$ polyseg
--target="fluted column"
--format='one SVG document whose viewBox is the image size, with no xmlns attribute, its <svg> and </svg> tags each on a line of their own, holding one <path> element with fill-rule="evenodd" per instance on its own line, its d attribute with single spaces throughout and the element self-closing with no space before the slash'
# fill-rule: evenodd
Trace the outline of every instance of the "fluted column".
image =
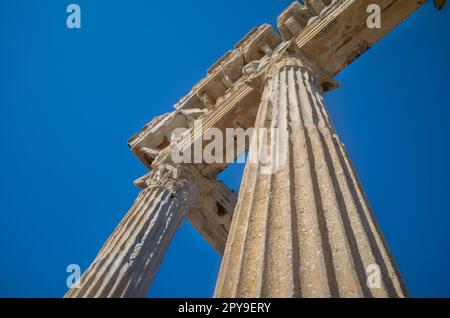
<svg viewBox="0 0 450 318">
<path fill-rule="evenodd" d="M 154 169 L 146 180 L 147 188 L 141 192 L 134 205 L 105 244 L 92 264 L 83 275 L 78 285 L 69 290 L 64 297 L 145 297 L 146 294 L 167 249 L 177 229 L 180 225 L 187 211 L 190 207 L 198 194 L 198 189 L 190 171 L 180 166 L 164 165 Z"/>
<path fill-rule="evenodd" d="M 248 160 L 215 292 L 215 297 L 403 297 L 407 295 L 406 289 L 348 156 L 333 127 L 324 103 L 315 73 L 301 58 L 285 57 L 272 66 L 265 76 L 262 100 L 256 121 L 255 128 L 278 128 L 282 137 L 275 142 L 269 138 L 268 150 L 275 168 L 280 161 L 281 166 L 272 173 L 267 173 L 267 163 Z M 368 273 L 375 268 L 380 268 L 381 282 L 379 288 L 372 288 L 367 283 Z M 257 153 L 256 143 L 252 143 L 250 154 Z"/>
</svg>

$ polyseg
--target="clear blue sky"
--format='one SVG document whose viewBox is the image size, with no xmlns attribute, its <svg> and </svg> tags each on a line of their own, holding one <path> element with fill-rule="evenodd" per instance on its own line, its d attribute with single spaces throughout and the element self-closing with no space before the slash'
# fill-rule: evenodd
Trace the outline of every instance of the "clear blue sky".
<svg viewBox="0 0 450 318">
<path fill-rule="evenodd" d="M 274 23 L 277 15 L 291 2 L 278 0 L 105 1 L 77 0 L 82 9 L 82 30 L 68 30 L 65 25 L 67 0 L 2 0 L 0 4 L 0 227 L 0 297 L 60 297 L 66 292 L 66 265 L 77 262 L 85 270 L 104 242 L 131 205 L 138 192 L 132 181 L 147 171 L 128 149 L 126 140 L 155 116 L 167 112 L 205 73 L 207 68 L 253 27 L 265 22 Z M 413 296 L 450 296 L 450 186 L 450 80 L 450 6 L 439 12 L 429 3 L 337 77 L 342 87 L 326 95 L 327 104 L 341 138 L 347 146 L 388 241 Z M 221 258 L 188 224 L 184 224 L 175 237 L 149 295 L 153 297 L 211 297 Z M 239 188 L 242 164 L 227 170 L 222 177 L 232 188 Z"/>
</svg>

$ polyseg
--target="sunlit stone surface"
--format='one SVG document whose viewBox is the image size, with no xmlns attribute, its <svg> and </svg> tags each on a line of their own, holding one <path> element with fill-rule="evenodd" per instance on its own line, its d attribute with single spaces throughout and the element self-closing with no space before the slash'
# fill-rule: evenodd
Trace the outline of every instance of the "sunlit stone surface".
<svg viewBox="0 0 450 318">
<path fill-rule="evenodd" d="M 255 126 L 261 128 L 277 127 L 286 132 L 287 138 L 280 141 L 279 155 L 287 159 L 274 174 L 262 173 L 262 163 L 247 163 L 238 201 L 216 290 L 216 297 L 401 297 L 407 296 L 405 286 L 380 231 L 348 156 L 333 127 L 323 101 L 316 72 L 301 59 L 296 57 L 284 57 L 270 68 L 264 79 L 264 93 Z M 382 282 L 380 288 L 370 289 L 367 284 L 366 270 L 373 263 L 381 268 Z M 276 151 L 272 151 L 272 162 L 276 162 Z"/>
</svg>

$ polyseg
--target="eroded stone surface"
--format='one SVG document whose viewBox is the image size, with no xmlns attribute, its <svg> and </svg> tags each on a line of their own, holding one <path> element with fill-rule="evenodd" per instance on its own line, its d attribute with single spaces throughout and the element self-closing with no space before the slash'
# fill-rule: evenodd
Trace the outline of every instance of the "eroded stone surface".
<svg viewBox="0 0 450 318">
<path fill-rule="evenodd" d="M 265 87 L 255 126 L 261 128 L 276 127 L 285 133 L 286 138 L 278 141 L 280 153 L 274 151 L 275 145 L 269 145 L 273 163 L 279 154 L 287 160 L 274 174 L 263 174 L 263 163 L 247 163 L 215 293 L 216 297 L 370 297 L 403 297 L 407 295 L 406 288 L 382 235 L 347 154 L 334 129 L 324 104 L 318 79 L 311 63 L 297 55 L 276 60 L 264 75 Z M 381 268 L 382 282 L 379 288 L 368 288 L 366 270 L 373 264 Z M 257 152 L 252 147 L 249 152 Z"/>
</svg>

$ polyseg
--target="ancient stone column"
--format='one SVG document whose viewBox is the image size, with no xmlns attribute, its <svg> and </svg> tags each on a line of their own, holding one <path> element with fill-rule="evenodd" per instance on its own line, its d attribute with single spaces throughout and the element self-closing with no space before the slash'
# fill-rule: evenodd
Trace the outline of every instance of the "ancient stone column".
<svg viewBox="0 0 450 318">
<path fill-rule="evenodd" d="M 141 192 L 134 205 L 105 244 L 92 264 L 83 275 L 78 284 L 68 291 L 65 297 L 115 297 L 145 297 L 146 294 L 166 251 L 177 229 L 183 220 L 186 213 L 198 195 L 198 188 L 191 172 L 186 168 L 179 166 L 163 165 L 153 169 L 146 179 L 147 188 Z"/>
<path fill-rule="evenodd" d="M 384 239 L 346 151 L 334 130 L 323 100 L 315 72 L 303 58 L 285 57 L 270 67 L 264 78 L 264 90 L 255 128 L 278 128 L 281 133 L 286 131 L 286 138 L 280 138 L 275 144 L 269 139 L 269 154 L 274 162 L 281 159 L 281 166 L 272 173 L 267 173 L 267 164 L 247 162 L 242 184 L 216 288 L 215 297 L 407 297 L 406 288 Z M 253 142 L 250 153 L 257 153 Z"/>
</svg>

